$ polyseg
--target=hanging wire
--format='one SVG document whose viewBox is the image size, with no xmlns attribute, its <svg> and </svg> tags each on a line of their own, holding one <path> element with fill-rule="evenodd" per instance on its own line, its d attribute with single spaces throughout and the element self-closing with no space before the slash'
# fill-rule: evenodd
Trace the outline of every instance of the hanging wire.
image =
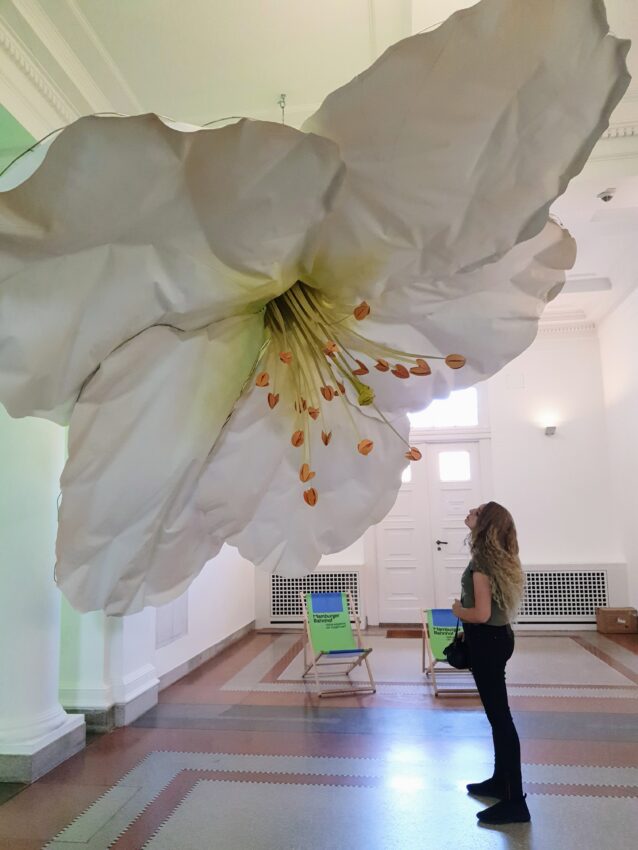
<svg viewBox="0 0 638 850">
<path fill-rule="evenodd" d="M 51 131 L 44 136 L 37 140 L 30 146 L 24 150 L 11 160 L 0 172 L 0 178 L 18 161 L 23 157 L 34 150 L 51 136 L 65 129 L 66 124 Z M 132 117 L 124 113 L 112 111 L 92 113 L 86 116 L 81 117 Z M 233 115 L 211 121 L 198 126 L 204 127 L 208 127 L 214 124 L 232 120 L 241 120 L 246 116 L 237 116 Z M 167 116 L 157 115 L 161 118 L 178 123 L 177 120 Z"/>
<path fill-rule="evenodd" d="M 207 122 L 207 123 L 200 125 L 202 127 L 207 127 L 220 122 L 232 120 L 242 120 L 246 118 L 246 116 L 239 116 L 233 115 Z"/>
<path fill-rule="evenodd" d="M 415 34 L 421 34 L 432 30 L 438 27 L 443 23 L 445 22 L 445 19 L 430 25 L 419 31 Z"/>
<path fill-rule="evenodd" d="M 281 93 L 278 101 L 277 102 L 281 110 L 281 123 L 285 125 L 285 116 L 286 100 L 287 96 L 286 93 Z"/>
</svg>

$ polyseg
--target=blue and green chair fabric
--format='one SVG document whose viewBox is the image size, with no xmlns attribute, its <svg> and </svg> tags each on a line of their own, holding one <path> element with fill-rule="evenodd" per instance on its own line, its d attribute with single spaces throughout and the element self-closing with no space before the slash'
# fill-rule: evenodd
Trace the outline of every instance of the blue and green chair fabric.
<svg viewBox="0 0 638 850">
<path fill-rule="evenodd" d="M 450 609 L 434 608 L 423 610 L 423 627 L 422 670 L 431 681 L 435 697 L 446 696 L 457 697 L 476 696 L 477 692 L 473 679 L 469 670 L 465 671 L 450 667 L 445 658 L 443 651 L 452 641 L 456 631 L 457 619 Z M 454 687 L 441 688 L 441 682 L 437 680 L 437 675 L 454 676 Z"/>
<path fill-rule="evenodd" d="M 301 598 L 306 628 L 304 646 L 304 678 L 314 676 L 319 697 L 338 696 L 355 694 L 374 693 L 376 689 L 368 659 L 372 649 L 363 647 L 360 629 L 360 620 L 356 613 L 350 593 L 341 592 L 301 593 Z M 368 683 L 360 683 L 350 680 L 349 675 L 358 666 L 367 672 Z M 346 676 L 347 686 L 339 685 L 340 677 Z M 338 686 L 326 688 L 321 683 L 330 683 Z"/>
</svg>

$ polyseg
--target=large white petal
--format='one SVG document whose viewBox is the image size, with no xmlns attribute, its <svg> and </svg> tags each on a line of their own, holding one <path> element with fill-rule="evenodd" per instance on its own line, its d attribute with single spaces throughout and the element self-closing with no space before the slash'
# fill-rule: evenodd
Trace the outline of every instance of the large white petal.
<svg viewBox="0 0 638 850">
<path fill-rule="evenodd" d="M 319 111 L 306 122 L 303 128 L 336 140 L 347 168 L 346 179 L 336 207 L 322 227 L 321 249 L 307 279 L 320 287 L 341 295 L 375 297 L 383 287 L 403 285 L 414 278 L 431 274 L 440 278 L 497 258 L 519 241 L 535 236 L 544 225 L 551 202 L 564 191 L 570 178 L 580 171 L 629 82 L 624 59 L 630 43 L 610 37 L 602 0 L 484 0 L 457 13 L 436 30 L 410 37 L 389 48 L 367 71 L 327 97 Z"/>
<path fill-rule="evenodd" d="M 253 386 L 242 398 L 213 450 L 199 485 L 198 505 L 204 513 L 212 535 L 237 546 L 242 555 L 254 563 L 288 576 L 301 575 L 316 566 L 322 554 L 339 551 L 354 542 L 371 525 L 381 520 L 393 506 L 401 481 L 401 471 L 406 465 L 404 443 L 386 424 L 364 417 L 340 399 L 326 405 L 324 424 L 320 419 L 311 423 L 310 464 L 317 476 L 304 485 L 300 480 L 299 471 L 304 459 L 304 450 L 291 445 L 291 434 L 298 424 L 290 413 L 290 401 L 282 387 L 279 405 L 270 412 L 266 402 L 266 390 Z M 311 486 L 317 490 L 319 500 L 312 508 L 303 501 L 303 491 Z M 365 457 L 357 451 L 358 441 L 364 438 L 374 441 L 374 450 Z M 407 416 L 394 421 L 394 427 L 407 439 L 408 429 Z M 321 440 L 322 425 L 333 433 L 330 444 L 326 447 Z M 350 414 L 354 417 L 359 433 L 352 425 Z"/>
<path fill-rule="evenodd" d="M 193 499 L 197 482 L 208 455 L 259 354 L 263 336 L 263 317 L 258 315 L 220 321 L 201 331 L 183 332 L 165 327 L 151 327 L 110 355 L 84 389 L 72 415 L 69 439 L 69 458 L 63 474 L 56 574 L 59 585 L 75 607 L 84 611 L 103 608 L 107 614 L 133 613 L 147 604 L 160 605 L 182 592 L 221 545 L 210 537 Z"/>
<path fill-rule="evenodd" d="M 82 118 L 54 139 L 42 164 L 27 181 L 0 196 L 0 399 L 14 417 L 35 413 L 64 422 L 83 382 L 107 355 L 121 343 L 151 325 L 164 322 L 188 331 L 241 312 L 251 312 L 295 282 L 299 265 L 313 241 L 313 229 L 323 217 L 340 179 L 342 166 L 334 143 L 278 124 L 244 121 L 220 129 L 184 132 L 166 126 L 156 115 L 128 118 Z"/>
<path fill-rule="evenodd" d="M 433 374 L 400 379 L 374 369 L 363 379 L 375 390 L 376 404 L 381 410 L 394 413 L 424 409 L 432 399 L 446 397 L 451 390 L 466 387 L 491 376 L 527 348 L 536 336 L 539 318 L 545 305 L 557 294 L 565 280 L 565 269 L 570 268 L 575 260 L 575 243 L 566 231 L 550 221 L 537 237 L 519 244 L 498 261 L 474 271 L 457 274 L 445 280 L 419 280 L 401 289 L 389 290 L 373 303 L 372 317 L 361 323 L 360 330 L 369 338 L 412 353 L 444 357 L 449 354 L 460 354 L 466 357 L 466 365 L 460 370 L 451 370 L 441 360 L 427 359 Z M 365 414 L 376 415 L 371 408 L 364 408 Z M 361 360 L 371 362 L 363 355 Z"/>
</svg>

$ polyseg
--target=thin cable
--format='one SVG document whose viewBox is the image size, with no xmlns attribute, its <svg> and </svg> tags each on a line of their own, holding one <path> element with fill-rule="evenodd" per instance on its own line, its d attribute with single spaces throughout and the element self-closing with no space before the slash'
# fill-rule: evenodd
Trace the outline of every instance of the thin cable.
<svg viewBox="0 0 638 850">
<path fill-rule="evenodd" d="M 287 96 L 285 93 L 281 93 L 278 101 L 277 102 L 281 110 L 281 123 L 285 125 L 285 116 L 286 100 Z"/>
<path fill-rule="evenodd" d="M 0 178 L 18 161 L 24 156 L 34 150 L 51 136 L 64 130 L 68 125 L 64 125 L 51 131 L 41 138 L 37 140 L 29 147 L 24 150 L 6 165 L 0 172 Z M 113 116 L 126 118 L 132 116 L 123 113 L 112 111 L 92 113 L 84 117 L 100 117 Z M 229 116 L 222 118 L 213 120 L 199 126 L 203 127 L 207 127 L 220 122 L 232 120 L 241 120 L 246 116 Z M 158 114 L 159 118 L 179 123 L 177 120 L 168 116 L 164 116 Z"/>
</svg>

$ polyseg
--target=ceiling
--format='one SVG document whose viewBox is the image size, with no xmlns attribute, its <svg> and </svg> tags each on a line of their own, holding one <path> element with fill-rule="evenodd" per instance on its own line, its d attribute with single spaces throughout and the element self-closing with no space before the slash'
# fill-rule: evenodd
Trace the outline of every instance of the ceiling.
<svg viewBox="0 0 638 850">
<path fill-rule="evenodd" d="M 233 115 L 281 121 L 280 94 L 286 94 L 285 121 L 297 126 L 316 109 L 326 95 L 370 64 L 388 45 L 406 36 L 438 24 L 456 9 L 474 4 L 467 0 L 199 0 L 0 0 L 0 101 L 35 137 L 89 112 L 114 111 L 127 114 L 148 111 L 199 124 Z M 582 176 L 575 181 L 553 209 L 579 242 L 579 256 L 565 291 L 546 311 L 547 322 L 598 322 L 636 287 L 638 263 L 638 127 L 638 49 L 630 53 L 629 64 L 636 80 L 613 116 L 612 128 L 596 149 Z M 638 0 L 606 0 L 611 30 L 638 43 Z M 609 187 L 616 191 L 608 203 L 596 196 Z"/>
</svg>

